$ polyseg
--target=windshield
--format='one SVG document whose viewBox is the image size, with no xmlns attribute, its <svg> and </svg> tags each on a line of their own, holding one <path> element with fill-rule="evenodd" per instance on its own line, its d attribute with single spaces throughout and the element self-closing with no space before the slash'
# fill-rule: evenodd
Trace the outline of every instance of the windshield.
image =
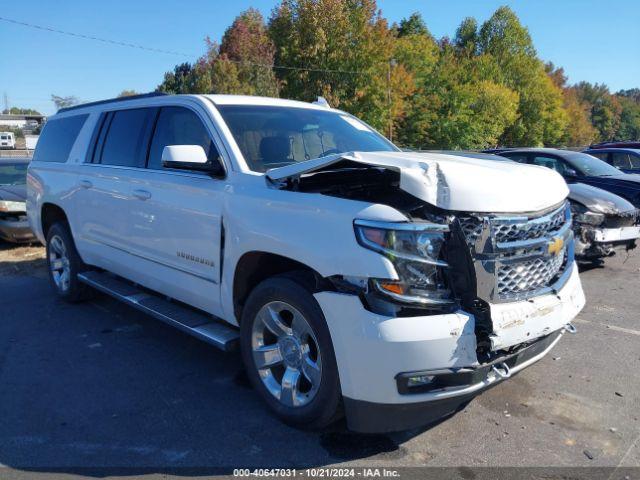
<svg viewBox="0 0 640 480">
<path fill-rule="evenodd" d="M 609 176 L 620 175 L 622 172 L 604 161 L 590 155 L 582 153 L 574 152 L 566 155 L 567 160 L 575 170 L 586 176 Z"/>
<path fill-rule="evenodd" d="M 379 134 L 355 118 L 347 114 L 332 111 L 307 108 L 245 105 L 218 105 L 217 107 L 236 141 L 250 169 L 259 172 L 264 172 L 269 169 L 284 166 L 333 154 L 354 151 L 399 151 L 396 147 Z"/>
<path fill-rule="evenodd" d="M 26 184 L 26 178 L 28 163 L 22 164 L 0 164 L 0 185 L 22 185 Z"/>
</svg>

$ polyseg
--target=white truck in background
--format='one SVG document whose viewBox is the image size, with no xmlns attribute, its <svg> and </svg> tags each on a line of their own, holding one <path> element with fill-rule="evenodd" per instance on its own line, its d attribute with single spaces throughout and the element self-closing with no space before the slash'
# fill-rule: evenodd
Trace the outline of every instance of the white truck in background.
<svg viewBox="0 0 640 480">
<path fill-rule="evenodd" d="M 153 94 L 64 108 L 45 125 L 29 171 L 27 211 L 33 231 L 46 245 L 51 282 L 59 297 L 78 302 L 96 288 L 218 347 L 228 350 L 239 344 L 248 375 L 257 392 L 280 418 L 295 426 L 322 427 L 344 414 L 351 429 L 368 433 L 414 428 L 452 413 L 489 386 L 503 380 L 545 356 L 571 326 L 585 301 L 575 262 L 567 185 L 556 172 L 540 167 L 434 154 L 405 153 L 355 117 L 324 106 L 271 98 L 215 95 L 164 96 Z"/>
</svg>

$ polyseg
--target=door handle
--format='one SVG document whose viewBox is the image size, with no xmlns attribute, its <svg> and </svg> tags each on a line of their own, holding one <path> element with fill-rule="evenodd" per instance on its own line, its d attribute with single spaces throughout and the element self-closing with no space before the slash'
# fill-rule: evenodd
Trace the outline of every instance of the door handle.
<svg viewBox="0 0 640 480">
<path fill-rule="evenodd" d="M 143 190 L 134 190 L 133 192 L 133 196 L 138 199 L 143 200 L 148 200 L 152 196 L 150 192 Z"/>
<path fill-rule="evenodd" d="M 93 185 L 91 181 L 87 180 L 81 180 L 79 183 L 80 187 L 86 189 L 92 188 Z"/>
</svg>

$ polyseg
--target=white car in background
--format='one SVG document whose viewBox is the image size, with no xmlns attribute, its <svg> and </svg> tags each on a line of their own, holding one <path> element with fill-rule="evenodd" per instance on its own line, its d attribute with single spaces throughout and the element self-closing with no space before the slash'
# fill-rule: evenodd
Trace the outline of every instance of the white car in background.
<svg viewBox="0 0 640 480">
<path fill-rule="evenodd" d="M 29 169 L 27 210 L 32 228 L 47 247 L 51 284 L 62 299 L 80 301 L 92 286 L 216 346 L 229 350 L 239 343 L 249 378 L 259 394 L 281 419 L 296 426 L 323 427 L 345 413 L 350 429 L 367 432 L 402 430 L 422 425 L 454 412 L 481 391 L 543 358 L 571 326 L 585 301 L 575 262 L 567 186 L 558 174 L 546 168 L 432 154 L 404 153 L 356 117 L 324 106 L 271 98 L 213 95 L 144 95 L 63 109 L 46 123 Z"/>
<path fill-rule="evenodd" d="M 16 148 L 15 143 L 15 137 L 13 133 L 11 132 L 0 132 L 0 149 L 14 149 Z"/>
</svg>

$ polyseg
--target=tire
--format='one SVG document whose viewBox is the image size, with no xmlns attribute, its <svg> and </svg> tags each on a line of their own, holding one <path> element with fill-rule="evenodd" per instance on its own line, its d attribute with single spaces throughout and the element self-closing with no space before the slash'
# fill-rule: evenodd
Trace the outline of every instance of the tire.
<svg viewBox="0 0 640 480">
<path fill-rule="evenodd" d="M 88 270 L 87 266 L 81 259 L 77 251 L 67 223 L 58 222 L 51 226 L 47 232 L 46 253 L 49 278 L 51 284 L 57 295 L 64 300 L 73 303 L 81 301 L 90 297 L 92 292 L 88 286 L 80 282 L 77 277 L 79 273 Z"/>
<path fill-rule="evenodd" d="M 280 276 L 268 279 L 259 284 L 249 295 L 242 314 L 240 343 L 243 361 L 249 378 L 254 388 L 277 416 L 286 423 L 297 428 L 322 429 L 342 416 L 342 398 L 336 361 L 330 334 L 322 310 L 308 289 L 295 279 Z M 268 360 L 265 368 L 259 368 L 257 362 Z M 288 388 L 292 383 L 295 388 Z"/>
</svg>

